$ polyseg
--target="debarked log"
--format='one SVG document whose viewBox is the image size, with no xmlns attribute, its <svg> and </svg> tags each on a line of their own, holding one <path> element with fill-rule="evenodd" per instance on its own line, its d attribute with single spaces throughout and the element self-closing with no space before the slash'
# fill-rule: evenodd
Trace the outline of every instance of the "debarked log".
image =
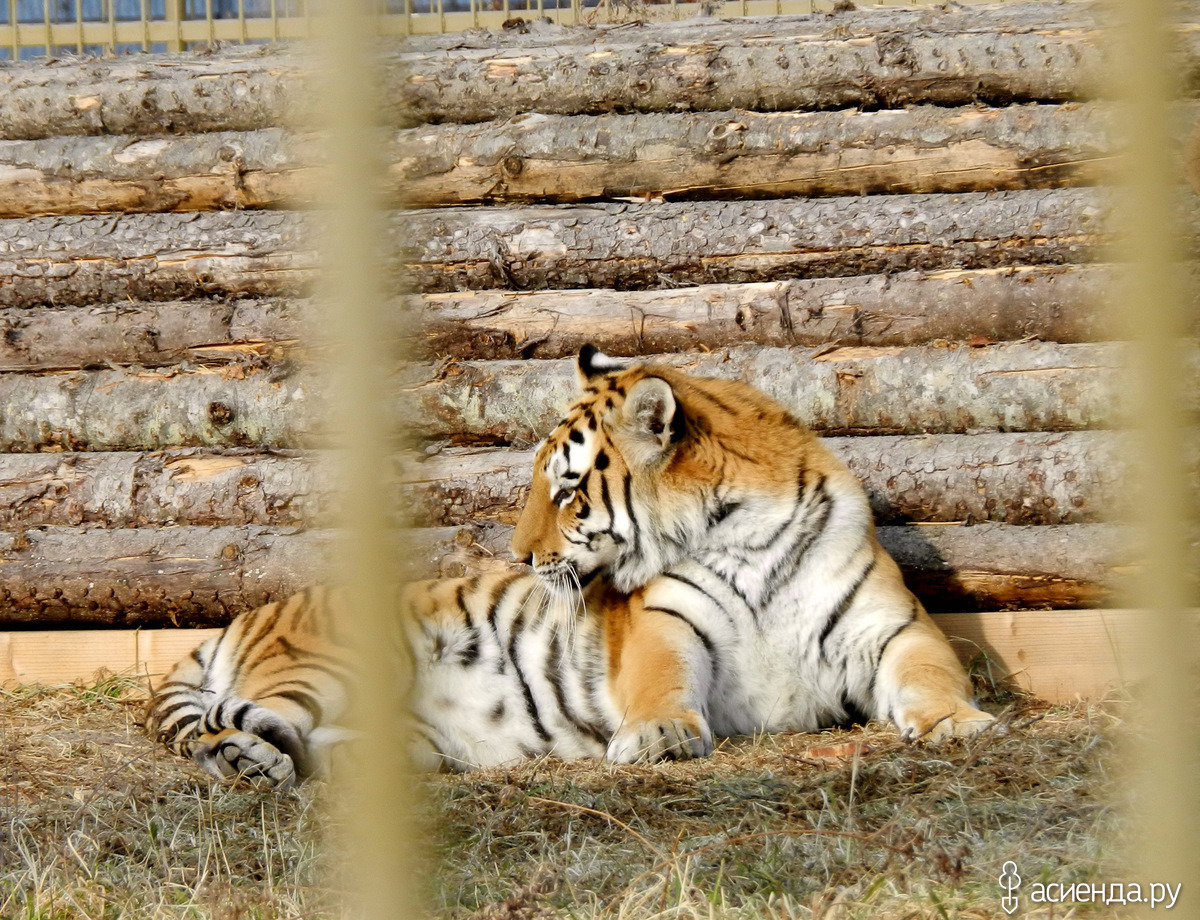
<svg viewBox="0 0 1200 920">
<path fill-rule="evenodd" d="M 384 119 L 403 124 L 445 120 L 484 121 L 526 111 L 590 112 L 698 108 L 835 108 L 864 104 L 877 108 L 923 101 L 949 106 L 988 98 L 996 101 L 1070 99 L 1090 92 L 1104 71 L 1103 46 L 1090 10 L 1060 6 L 1040 11 L 1032 5 L 987 13 L 924 10 L 917 14 L 876 11 L 752 20 L 589 28 L 530 27 L 444 39 L 436 37 L 410 39 L 399 53 L 384 54 L 388 81 Z M 294 50 L 238 47 L 206 52 L 12 64 L 0 71 L 0 123 L 4 137 L 33 139 L 68 134 L 148 134 L 246 130 L 308 120 L 312 113 L 311 59 Z"/>
<path fill-rule="evenodd" d="M 0 374 L 0 452 L 60 450 L 155 450 L 177 447 L 310 447 L 319 436 L 321 388 L 285 361 L 262 368 L 238 364 L 184 371 L 176 368 L 159 371 L 132 369 L 86 370 L 47 374 Z"/>
<path fill-rule="evenodd" d="M 1122 388 L 1120 374 L 1122 349 L 1115 343 L 1082 344 L 1012 343 L 983 347 L 843 347 L 830 349 L 734 347 L 705 354 L 652 356 L 695 375 L 742 379 L 779 401 L 807 426 L 827 434 L 886 434 L 965 433 L 981 431 L 1053 431 L 1111 427 L 1119 417 Z M 402 394 L 403 417 L 418 420 L 416 429 L 431 436 L 468 442 L 534 443 L 548 433 L 579 394 L 573 360 L 457 362 L 423 371 L 415 367 Z"/>
<path fill-rule="evenodd" d="M 298 214 L 275 211 L 223 211 L 152 214 L 113 214 L 0 220 L 0 306 L 21 307 L 44 305 L 89 306 L 100 303 L 231 295 L 294 295 L 305 290 L 316 274 L 316 257 L 306 236 L 304 220 Z"/>
<path fill-rule="evenodd" d="M 1102 35 L 1092 15 L 1060 7 L 1044 12 L 1027 9 L 1010 15 L 1008 6 L 986 21 L 978 15 L 965 20 L 948 11 L 931 11 L 891 21 L 875 12 L 849 12 L 830 17 L 787 16 L 718 22 L 706 26 L 642 24 L 625 32 L 596 30 L 592 42 L 582 29 L 562 43 L 545 41 L 551 30 L 535 29 L 497 41 L 480 40 L 450 49 L 439 43 L 426 52 L 418 40 L 392 77 L 397 81 L 389 95 L 401 118 L 415 122 L 479 122 L 533 112 L 560 114 L 738 108 L 765 111 L 858 107 L 889 108 L 920 102 L 949 106 L 975 102 L 1046 101 L 1076 99 L 1096 92 L 1106 71 Z"/>
<path fill-rule="evenodd" d="M 99 525 L 110 527 L 206 525 L 330 526 L 340 505 L 330 454 L 324 452 L 184 449 L 177 450 L 0 454 L 0 530 L 44 526 Z M 1114 519 L 1127 501 L 1126 436 L 1115 432 L 1048 433 L 827 438 L 823 441 L 865 485 L 878 522 L 1000 522 L 1021 525 L 1083 523 Z M 447 526 L 495 521 L 513 524 L 526 499 L 533 461 L 533 450 L 447 448 L 429 457 L 403 454 L 394 479 L 379 484 L 380 501 L 393 504 L 418 526 Z"/>
<path fill-rule="evenodd" d="M 71 58 L 15 64 L 0 69 L 0 136 L 10 139 L 40 139 L 58 135 L 151 134 L 252 130 L 282 125 L 310 114 L 309 91 L 304 76 L 305 58 L 294 49 L 241 45 L 215 51 L 181 54 L 148 54 Z"/>
<path fill-rule="evenodd" d="M 393 206 L 426 207 L 511 201 L 570 202 L 629 196 L 648 198 L 767 197 L 979 191 L 1091 184 L 1103 178 L 1110 153 L 1106 111 L 1099 103 L 961 110 L 932 107 L 870 112 L 764 113 L 738 112 L 531 117 L 469 126 L 429 126 L 398 131 L 385 152 L 390 164 L 388 194 Z M 317 137 L 271 127 L 259 131 L 146 136 L 68 136 L 32 141 L 0 140 L 0 218 L 107 212 L 145 212 L 309 206 L 316 200 L 324 157 Z"/>
<path fill-rule="evenodd" d="M 497 288 L 648 287 L 846 275 L 924 269 L 973 269 L 1028 264 L 1089 262 L 1091 249 L 1103 239 L 1107 196 L 1093 189 L 749 201 L 715 201 L 527 207 L 506 209 L 448 208 L 394 213 L 388 239 L 380 245 L 381 270 L 395 275 L 410 290 L 426 292 Z M 296 295 L 307 289 L 316 272 L 311 219 L 291 211 L 237 211 L 44 217 L 0 220 L 0 306 L 73 305 L 225 295 Z"/>
<path fill-rule="evenodd" d="M 180 450 L 0 454 L 0 529 L 9 530 L 42 526 L 98 525 L 112 528 L 173 525 L 255 525 L 282 526 L 329 524 L 336 508 L 332 474 L 322 455 L 311 453 L 184 449 Z"/>
<path fill-rule="evenodd" d="M 652 291 L 577 290 L 542 292 L 465 292 L 398 297 L 388 306 L 398 337 L 408 341 L 412 355 L 466 359 L 552 358 L 573 355 L 588 341 L 613 355 L 639 355 L 712 349 L 747 343 L 767 345 L 915 345 L 941 341 L 983 344 L 1024 339 L 1064 342 L 1111 340 L 1111 320 L 1105 311 L 1119 271 L 1101 264 L 926 272 L 675 288 Z M 150 367 L 259 363 L 295 355 L 305 346 L 325 345 L 335 324 L 316 301 L 280 297 L 151 302 L 131 301 L 83 307 L 0 307 L 0 371 L 38 371 L 123 365 Z"/>
<path fill-rule="evenodd" d="M 89 307 L 0 307 L 0 371 L 39 371 L 123 365 L 158 367 L 188 363 L 210 365 L 253 362 L 280 357 L 316 327 L 317 309 L 307 301 L 262 299 L 108 303 Z"/>
<path fill-rule="evenodd" d="M 721 197 L 762 198 L 865 194 L 949 192 L 1061 187 L 1096 183 L 1104 177 L 1111 150 L 1105 114 L 1097 103 L 964 110 L 930 106 L 888 111 L 671 113 L 591 116 L 533 116 L 477 125 L 426 126 L 400 132 L 391 170 L 396 193 L 414 207 L 518 201 L 563 203 L 625 196 L 680 199 Z"/>
<path fill-rule="evenodd" d="M 0 217 L 121 212 L 190 211 L 311 205 L 320 180 L 312 174 L 318 159 L 310 136 L 285 133 L 281 128 L 247 132 L 217 132 L 186 135 L 65 137 L 20 141 L 0 141 Z"/>
<path fill-rule="evenodd" d="M 247 526 L 241 527 L 38 528 L 0 534 L 0 626 L 218 626 L 245 610 L 330 578 L 326 566 L 333 533 Z M 1109 597 L 1112 578 L 1133 559 L 1119 530 L 1107 524 L 1025 528 L 986 524 L 880 528 L 880 539 L 899 561 L 912 588 L 933 609 L 992 609 L 1094 606 Z M 408 576 L 453 575 L 512 565 L 506 546 L 511 530 L 501 525 L 414 531 L 408 539 Z"/>
<path fill-rule="evenodd" d="M 1106 307 L 1118 273 L 1111 265 L 1064 265 L 919 272 L 737 284 L 717 284 L 646 291 L 591 290 L 458 292 L 409 298 L 410 312 L 421 316 L 411 330 L 420 349 L 432 354 L 478 359 L 551 358 L 572 355 L 588 342 L 613 355 L 627 356 L 718 348 L 740 343 L 771 345 L 916 345 L 938 340 L 983 343 L 1027 339 L 1081 343 L 1112 338 Z"/>
<path fill-rule="evenodd" d="M 1120 419 L 1122 347 L 1114 343 L 1080 344 L 1012 343 L 982 347 L 839 347 L 823 349 L 740 346 L 707 353 L 648 356 L 696 374 L 746 380 L 786 406 L 802 422 L 825 434 L 900 434 L 1078 430 L 1110 427 Z M 181 447 L 261 447 L 287 449 L 323 446 L 322 413 L 327 389 L 317 368 L 299 369 L 287 360 L 262 366 L 236 364 L 205 368 L 79 370 L 45 374 L 0 374 L 0 452 L 55 450 L 157 450 Z M 549 432 L 578 393 L 573 360 L 460 362 L 403 367 L 392 382 L 399 422 L 414 438 L 468 443 L 530 445 Z"/>
<path fill-rule="evenodd" d="M 969 269 L 1025 264 L 1090 262 L 1095 246 L 1106 239 L 1107 195 L 1092 189 L 1055 189 L 988 193 L 865 196 L 834 199 L 798 199 L 535 206 L 499 209 L 453 208 L 414 211 L 397 217 L 391 228 L 394 248 L 409 253 L 406 281 L 412 291 L 435 292 L 468 290 L 609 287 L 625 289 L 850 275 L 910 270 Z"/>
<path fill-rule="evenodd" d="M 823 438 L 823 443 L 845 463 L 866 488 L 877 521 L 890 524 L 908 521 L 1053 525 L 1111 520 L 1126 506 L 1128 481 L 1126 436 L 1116 432 L 1013 433 Z M 448 448 L 436 455 L 406 463 L 406 492 L 415 522 L 434 526 L 467 524 L 486 519 L 514 524 L 526 500 L 534 459 L 534 450 Z"/>
</svg>

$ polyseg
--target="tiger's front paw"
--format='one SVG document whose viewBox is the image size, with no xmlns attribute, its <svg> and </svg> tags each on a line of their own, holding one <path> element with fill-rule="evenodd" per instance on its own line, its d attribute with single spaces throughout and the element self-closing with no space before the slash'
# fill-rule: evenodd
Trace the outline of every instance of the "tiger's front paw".
<svg viewBox="0 0 1200 920">
<path fill-rule="evenodd" d="M 192 752 L 193 759 L 221 781 L 230 782 L 245 779 L 255 784 L 282 790 L 290 788 L 296 780 L 295 767 L 291 757 L 257 735 L 234 729 L 228 729 L 201 741 Z"/>
<path fill-rule="evenodd" d="M 897 714 L 896 722 L 904 741 L 924 741 L 936 744 L 954 738 L 971 738 L 995 722 L 994 717 L 965 703 L 959 703 L 952 709 L 932 707 L 915 707 Z"/>
<path fill-rule="evenodd" d="M 613 736 L 608 745 L 606 759 L 619 763 L 653 762 L 668 758 L 687 759 L 710 755 L 713 749 L 712 733 L 705 718 L 697 712 L 687 711 L 673 717 L 666 717 L 625 724 Z"/>
</svg>

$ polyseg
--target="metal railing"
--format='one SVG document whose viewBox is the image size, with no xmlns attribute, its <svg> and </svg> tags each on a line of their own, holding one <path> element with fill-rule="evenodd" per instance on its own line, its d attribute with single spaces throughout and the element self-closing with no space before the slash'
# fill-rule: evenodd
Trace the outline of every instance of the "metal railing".
<svg viewBox="0 0 1200 920">
<path fill-rule="evenodd" d="M 29 59 L 36 57 L 138 51 L 178 51 L 216 42 L 259 43 L 308 39 L 314 36 L 315 5 L 309 0 L 0 0 L 0 60 Z M 620 22 L 634 19 L 675 20 L 711 11 L 723 17 L 811 13 L 833 9 L 834 0 L 718 0 L 702 3 L 677 0 L 431 0 L 376 0 L 375 28 L 382 35 L 438 34 L 476 28 L 497 28 L 512 17 L 547 18 L 559 24 Z M 939 0 L 858 0 L 859 8 L 931 5 Z"/>
</svg>

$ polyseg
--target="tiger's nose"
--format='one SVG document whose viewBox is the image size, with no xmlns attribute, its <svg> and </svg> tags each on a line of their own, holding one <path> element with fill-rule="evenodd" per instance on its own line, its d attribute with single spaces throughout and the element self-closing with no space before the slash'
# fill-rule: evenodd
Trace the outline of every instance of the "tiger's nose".
<svg viewBox="0 0 1200 920">
<path fill-rule="evenodd" d="M 522 564 L 529 565 L 533 565 L 533 555 L 531 551 L 523 556 L 519 556 L 514 552 L 514 556 L 517 562 Z"/>
</svg>

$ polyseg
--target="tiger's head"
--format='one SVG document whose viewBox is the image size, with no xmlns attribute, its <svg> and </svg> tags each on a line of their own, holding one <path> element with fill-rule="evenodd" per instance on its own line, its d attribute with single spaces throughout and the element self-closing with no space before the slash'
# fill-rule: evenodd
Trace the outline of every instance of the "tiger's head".
<svg viewBox="0 0 1200 920">
<path fill-rule="evenodd" d="M 620 591 L 631 591 L 721 534 L 729 519 L 755 513 L 766 523 L 795 493 L 796 467 L 812 438 L 780 405 L 742 382 L 690 376 L 672 367 L 615 360 L 587 344 L 579 354 L 577 369 L 583 393 L 537 450 L 528 498 L 514 532 L 512 546 L 516 559 L 529 563 L 551 587 L 581 586 L 603 572 Z"/>
</svg>

